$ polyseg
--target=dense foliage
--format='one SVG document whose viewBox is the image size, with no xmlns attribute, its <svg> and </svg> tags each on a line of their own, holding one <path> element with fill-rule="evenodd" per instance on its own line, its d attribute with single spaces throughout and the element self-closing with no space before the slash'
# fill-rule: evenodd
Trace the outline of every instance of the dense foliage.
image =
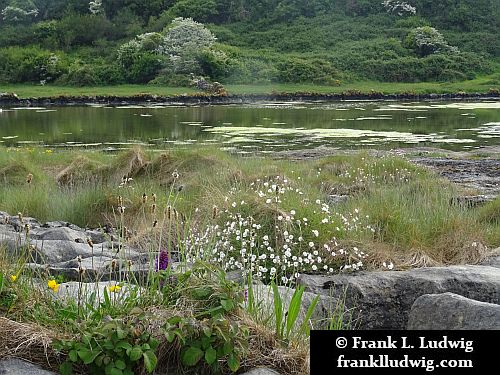
<svg viewBox="0 0 500 375">
<path fill-rule="evenodd" d="M 462 80 L 492 72 L 498 64 L 500 56 L 500 3 L 495 0 L 407 0 L 103 0 L 0 0 L 0 82 L 9 83 L 32 82 L 37 83 L 54 82 L 72 85 L 90 85 L 130 83 L 188 84 L 191 74 L 204 75 L 225 83 L 303 82 L 330 85 L 353 80 L 372 80 L 405 82 Z"/>
</svg>

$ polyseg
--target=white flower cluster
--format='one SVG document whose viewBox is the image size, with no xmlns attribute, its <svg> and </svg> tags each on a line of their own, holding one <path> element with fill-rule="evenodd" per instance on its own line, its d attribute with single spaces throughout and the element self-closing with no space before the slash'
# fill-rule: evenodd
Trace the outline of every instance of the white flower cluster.
<svg viewBox="0 0 500 375">
<path fill-rule="evenodd" d="M 221 214 L 226 218 L 223 226 L 214 224 L 208 226 L 201 232 L 191 232 L 183 244 L 187 262 L 200 259 L 220 265 L 225 270 L 241 270 L 246 274 L 251 273 L 253 277 L 265 280 L 275 279 L 280 284 L 293 283 L 301 273 L 333 273 L 340 270 L 356 270 L 362 267 L 365 254 L 355 246 L 341 246 L 335 237 L 325 240 L 326 233 L 334 231 L 340 235 L 350 231 L 371 229 L 371 227 L 363 224 L 357 209 L 351 214 L 332 213 L 329 205 L 319 200 L 310 203 L 301 190 L 292 186 L 286 177 L 277 176 L 268 180 L 258 180 L 250 185 L 256 196 L 258 204 L 262 204 L 266 213 L 257 219 L 240 213 L 248 210 L 248 204 L 244 201 L 234 201 L 226 197 L 227 207 Z M 288 202 L 296 202 L 297 198 L 302 200 L 302 204 L 314 209 L 315 219 L 299 216 L 299 209 L 283 209 Z M 323 218 L 320 223 L 316 223 L 318 214 Z M 229 195 L 235 195 L 240 191 L 232 190 Z"/>
<path fill-rule="evenodd" d="M 395 14 L 399 16 L 409 15 L 413 15 L 416 14 L 416 8 L 413 6 L 403 1 L 395 0 L 386 0 L 382 3 L 388 13 Z"/>
<path fill-rule="evenodd" d="M 4 21 L 15 22 L 23 21 L 37 16 L 39 12 L 37 8 L 31 3 L 29 8 L 21 8 L 14 6 L 8 6 L 3 9 L 1 13 Z"/>
</svg>

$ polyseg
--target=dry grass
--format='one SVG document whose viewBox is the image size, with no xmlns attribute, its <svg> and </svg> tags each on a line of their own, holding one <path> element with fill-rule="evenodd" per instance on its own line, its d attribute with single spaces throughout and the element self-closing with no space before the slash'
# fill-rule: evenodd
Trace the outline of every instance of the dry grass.
<svg viewBox="0 0 500 375">
<path fill-rule="evenodd" d="M 13 357 L 26 360 L 52 370 L 57 369 L 62 359 L 51 347 L 53 340 L 62 338 L 57 333 L 34 324 L 30 324 L 13 321 L 0 316 L 0 358 L 6 358 Z"/>
</svg>

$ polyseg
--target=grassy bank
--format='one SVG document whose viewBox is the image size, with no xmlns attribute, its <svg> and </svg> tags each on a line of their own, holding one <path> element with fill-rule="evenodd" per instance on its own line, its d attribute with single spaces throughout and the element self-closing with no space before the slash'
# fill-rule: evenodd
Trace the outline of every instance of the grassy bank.
<svg viewBox="0 0 500 375">
<path fill-rule="evenodd" d="M 449 204 L 459 188 L 402 158 L 390 156 L 374 158 L 365 153 L 333 156 L 313 161 L 297 161 L 234 157 L 216 149 L 170 150 L 162 153 L 136 149 L 113 155 L 95 151 L 60 151 L 2 148 L 0 154 L 0 209 L 17 215 L 21 222 L 29 215 L 42 221 L 63 220 L 85 227 L 114 226 L 118 250 L 123 243 L 136 245 L 150 257 L 147 278 L 136 278 L 124 251 L 119 250 L 108 274 L 121 267 L 113 281 L 105 281 L 99 273 L 90 281 L 78 257 L 78 279 L 71 287 L 62 277 L 26 266 L 33 258 L 31 245 L 12 253 L 0 245 L 0 358 L 13 355 L 59 370 L 63 373 L 142 374 L 154 372 L 193 374 L 228 374 L 261 366 L 271 367 L 286 375 L 308 374 L 307 358 L 310 328 L 345 329 L 356 327 L 341 301 L 328 308 L 329 314 L 319 322 L 311 318 L 319 297 L 303 303 L 303 287 L 295 287 L 297 273 L 327 274 L 365 269 L 396 269 L 443 264 L 474 263 L 488 253 L 488 247 L 500 245 L 500 222 L 499 199 L 476 209 Z M 192 268 L 172 268 L 173 253 Z M 235 271 L 244 275 L 239 284 L 228 280 L 226 273 Z M 24 227 L 18 237 L 29 240 L 29 227 Z M 297 288 L 278 290 L 278 284 Z M 94 261 L 92 240 L 86 242 L 92 249 L 92 266 Z M 268 285 L 255 286 L 256 278 Z M 73 288 L 73 295 L 62 295 Z"/>
<path fill-rule="evenodd" d="M 215 149 L 179 150 L 161 154 L 138 149 L 115 155 L 93 152 L 51 152 L 41 149 L 10 149 L 0 154 L 0 210 L 32 216 L 42 221 L 61 220 L 92 227 L 116 224 L 117 197 L 121 196 L 126 207 L 125 224 L 136 229 L 137 239 L 148 234 L 157 215 L 166 209 L 175 193 L 175 209 L 194 230 L 202 231 L 214 224 L 212 219 L 214 206 L 219 214 L 215 224 L 224 225 L 239 216 L 250 218 L 260 224 L 259 235 L 283 238 L 285 232 L 303 240 L 294 251 L 299 252 L 311 241 L 317 247 L 335 254 L 335 249 L 360 249 L 371 256 L 369 263 L 378 268 L 384 261 L 391 261 L 403 267 L 420 255 L 429 264 L 459 263 L 477 260 L 485 246 L 500 246 L 498 210 L 498 200 L 480 208 L 468 209 L 450 204 L 451 199 L 461 193 L 457 187 L 414 165 L 401 158 L 394 157 L 374 158 L 362 153 L 350 156 L 335 156 L 314 161 L 293 161 L 234 157 Z M 143 193 L 150 197 L 154 194 L 158 197 L 156 213 L 152 215 L 150 204 L 142 204 Z M 34 177 L 31 184 L 26 184 L 26 176 L 31 173 Z M 174 181 L 171 174 L 178 171 L 180 177 Z M 331 258 L 332 263 L 339 264 L 338 258 Z M 123 183 L 124 176 L 133 180 Z M 277 234 L 277 221 L 282 223 Z M 351 263 L 358 257 L 353 254 Z"/>
<path fill-rule="evenodd" d="M 429 94 L 433 93 L 440 94 L 448 93 L 453 94 L 461 92 L 472 93 L 487 93 L 492 89 L 497 91 L 500 87 L 499 74 L 481 77 L 471 81 L 434 83 L 427 82 L 417 83 L 395 83 L 368 81 L 348 83 L 341 83 L 337 86 L 325 86 L 306 84 L 279 84 L 257 85 L 226 85 L 229 95 L 270 95 L 274 93 L 307 93 L 330 94 L 357 91 L 364 94 L 369 94 L 373 91 L 391 94 L 411 93 L 418 94 Z M 173 96 L 185 94 L 193 94 L 199 91 L 192 88 L 180 87 L 170 87 L 158 85 L 129 85 L 86 87 L 57 86 L 47 85 L 43 86 L 22 84 L 18 85 L 0 85 L 0 92 L 15 92 L 20 98 L 37 97 L 83 96 L 132 96 L 142 94 L 146 94 L 166 96 Z"/>
</svg>

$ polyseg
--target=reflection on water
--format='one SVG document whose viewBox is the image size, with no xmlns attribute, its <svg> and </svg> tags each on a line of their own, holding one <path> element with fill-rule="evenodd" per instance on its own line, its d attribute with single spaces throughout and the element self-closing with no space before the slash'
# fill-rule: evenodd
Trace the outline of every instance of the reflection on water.
<svg viewBox="0 0 500 375">
<path fill-rule="evenodd" d="M 457 150 L 500 144 L 500 101 L 464 102 L 389 102 L 348 101 L 344 102 L 321 102 L 255 103 L 243 105 L 193 106 L 172 105 L 130 106 L 111 107 L 93 104 L 83 107 L 58 107 L 4 108 L 0 113 L 0 143 L 9 146 L 40 144 L 52 147 L 103 147 L 122 148 L 137 144 L 159 148 L 175 145 L 216 144 L 230 149 L 270 151 L 316 147 L 322 145 L 345 148 L 375 147 L 380 148 L 431 145 Z"/>
</svg>

